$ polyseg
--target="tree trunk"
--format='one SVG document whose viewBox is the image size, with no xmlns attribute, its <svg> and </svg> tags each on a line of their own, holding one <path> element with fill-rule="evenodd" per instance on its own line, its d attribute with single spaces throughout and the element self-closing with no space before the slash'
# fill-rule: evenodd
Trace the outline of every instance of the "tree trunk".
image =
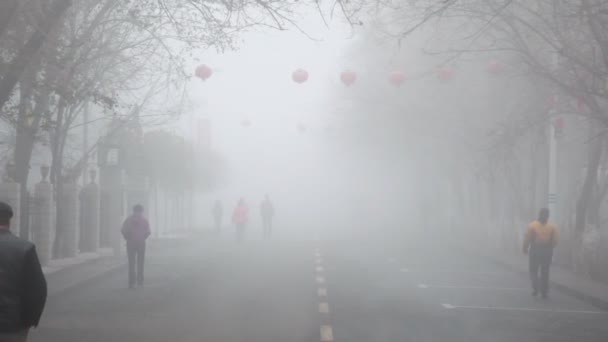
<svg viewBox="0 0 608 342">
<path fill-rule="evenodd" d="M 0 38 L 3 35 L 12 17 L 14 17 L 19 1 L 17 0 L 4 0 L 0 2 Z"/>
<path fill-rule="evenodd" d="M 52 153 L 52 158 L 50 172 L 50 179 L 55 188 L 56 209 L 55 224 L 56 230 L 55 239 L 53 245 L 53 257 L 61 257 L 60 254 L 62 242 L 64 238 L 64 230 L 60 223 L 60 219 L 63 207 L 61 201 L 58 199 L 63 199 L 63 188 L 61 185 L 61 168 L 63 164 L 61 149 L 60 149 L 62 138 L 60 133 L 63 122 L 64 113 L 66 109 L 65 101 L 61 97 L 57 114 L 57 121 L 53 136 L 51 143 Z"/>
<path fill-rule="evenodd" d="M 587 170 L 581 192 L 577 201 L 575 219 L 575 233 L 578 237 L 583 233 L 587 222 L 590 204 L 593 197 L 593 193 L 597 184 L 597 175 L 603 148 L 603 139 L 596 137 L 590 142 L 589 150 Z"/>
<path fill-rule="evenodd" d="M 36 97 L 36 104 L 34 110 L 30 109 L 28 104 L 30 100 L 28 95 L 22 96 L 20 107 L 19 116 L 17 121 L 14 157 L 16 172 L 16 177 L 15 181 L 20 184 L 21 190 L 21 208 L 27 208 L 28 193 L 27 188 L 30 169 L 30 163 L 37 133 L 43 113 L 48 107 L 48 93 L 46 92 Z M 22 216 L 20 222 L 20 236 L 24 238 L 29 238 L 29 219 L 27 210 L 22 210 Z M 32 122 L 27 121 L 28 116 L 32 117 Z M 27 92 L 22 93 L 27 95 Z"/>
</svg>

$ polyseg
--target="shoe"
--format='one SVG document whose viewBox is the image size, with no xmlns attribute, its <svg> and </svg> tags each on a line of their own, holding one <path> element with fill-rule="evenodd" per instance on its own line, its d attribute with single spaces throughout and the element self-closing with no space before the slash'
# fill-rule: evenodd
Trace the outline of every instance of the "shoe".
<svg viewBox="0 0 608 342">
<path fill-rule="evenodd" d="M 548 299 L 548 294 L 547 293 L 543 293 L 542 296 L 543 299 Z"/>
<path fill-rule="evenodd" d="M 532 296 L 536 296 L 535 297 L 538 295 L 538 291 L 534 290 L 532 294 Z"/>
</svg>

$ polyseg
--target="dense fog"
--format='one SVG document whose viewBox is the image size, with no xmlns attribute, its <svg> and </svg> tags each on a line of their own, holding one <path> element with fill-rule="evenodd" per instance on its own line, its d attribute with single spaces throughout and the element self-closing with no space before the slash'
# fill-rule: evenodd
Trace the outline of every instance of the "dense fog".
<svg viewBox="0 0 608 342">
<path fill-rule="evenodd" d="M 0 136 L 0 341 L 63 341 L 429 341 L 605 341 L 608 303 L 607 232 L 608 160 L 606 130 L 608 123 L 608 0 L 496 0 L 346 0 L 136 1 L 4 0 L 0 4 Z"/>
</svg>

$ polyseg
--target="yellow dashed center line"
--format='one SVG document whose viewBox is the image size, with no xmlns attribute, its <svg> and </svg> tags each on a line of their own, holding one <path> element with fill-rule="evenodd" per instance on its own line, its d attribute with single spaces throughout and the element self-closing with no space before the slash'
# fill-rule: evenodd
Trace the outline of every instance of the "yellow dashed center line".
<svg viewBox="0 0 608 342">
<path fill-rule="evenodd" d="M 327 324 L 328 322 L 330 309 L 329 304 L 326 300 L 327 296 L 327 289 L 324 285 L 326 280 L 323 274 L 325 270 L 323 266 L 323 261 L 321 253 L 319 248 L 316 248 L 314 253 L 315 257 L 315 280 L 318 286 L 317 290 L 317 294 L 320 299 L 325 300 L 318 303 L 318 309 L 319 313 L 323 315 L 322 324 L 320 327 L 320 342 L 330 342 L 334 340 L 333 331 L 332 326 Z"/>
<path fill-rule="evenodd" d="M 320 331 L 321 341 L 326 342 L 333 341 L 333 330 L 331 326 L 327 325 L 322 325 L 320 329 Z"/>
<path fill-rule="evenodd" d="M 318 309 L 319 313 L 321 313 L 325 314 L 329 313 L 329 304 L 326 302 L 321 302 L 320 304 L 319 302 Z"/>
</svg>

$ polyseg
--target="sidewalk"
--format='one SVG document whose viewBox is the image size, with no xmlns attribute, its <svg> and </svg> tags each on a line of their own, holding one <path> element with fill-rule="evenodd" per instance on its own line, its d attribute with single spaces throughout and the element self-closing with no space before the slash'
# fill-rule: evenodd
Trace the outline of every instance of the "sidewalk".
<svg viewBox="0 0 608 342">
<path fill-rule="evenodd" d="M 47 265 L 43 267 L 43 271 L 46 277 L 49 296 L 56 296 L 79 287 L 90 283 L 114 271 L 122 269 L 126 263 L 126 259 L 113 257 L 111 249 L 100 249 L 99 253 L 83 253 L 73 258 L 58 259 L 49 261 Z"/>
<path fill-rule="evenodd" d="M 579 299 L 587 302 L 603 310 L 608 310 L 608 285 L 586 278 L 560 266 L 551 265 L 550 283 L 553 288 Z M 522 254 L 521 257 L 513 255 L 509 255 L 505 252 L 501 256 L 497 256 L 496 253 L 492 253 L 488 250 L 482 251 L 488 259 L 501 266 L 528 277 L 528 257 Z"/>
<path fill-rule="evenodd" d="M 49 297 L 57 296 L 80 287 L 91 283 L 114 272 L 125 271 L 127 260 L 124 250 L 119 257 L 114 257 L 112 249 L 108 248 L 104 248 L 95 253 L 83 253 L 73 258 L 58 259 L 49 261 L 47 265 L 43 267 L 43 271 L 46 277 Z M 177 248 L 181 248 L 184 242 L 192 241 L 192 237 L 185 234 L 176 234 L 157 238 L 151 238 L 148 243 L 149 255 L 153 255 L 159 251 L 170 252 L 166 247 L 170 246 Z"/>
</svg>

